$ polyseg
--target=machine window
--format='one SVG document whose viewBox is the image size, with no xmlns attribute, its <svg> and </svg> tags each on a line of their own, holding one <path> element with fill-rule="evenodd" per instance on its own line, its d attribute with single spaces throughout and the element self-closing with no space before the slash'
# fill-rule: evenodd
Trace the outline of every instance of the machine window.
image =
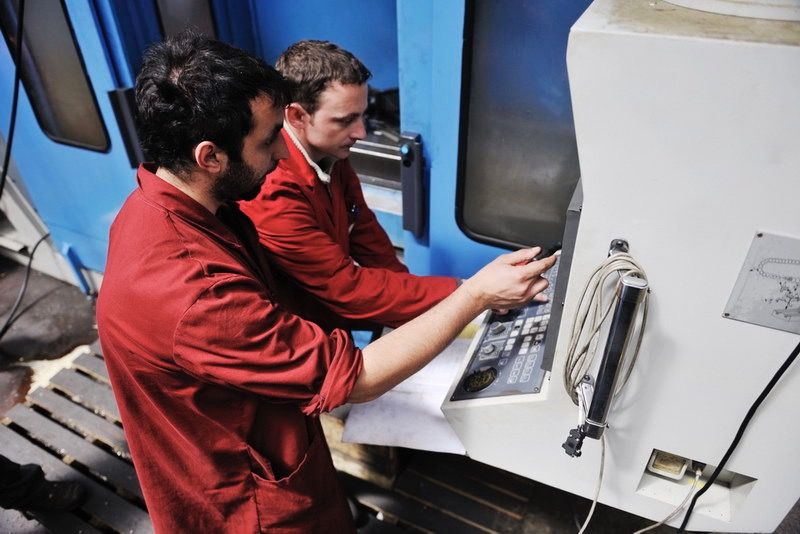
<svg viewBox="0 0 800 534">
<path fill-rule="evenodd" d="M 187 27 L 192 27 L 204 35 L 216 38 L 215 24 L 209 0 L 156 0 L 158 14 L 164 37 L 170 37 L 178 34 Z"/>
<path fill-rule="evenodd" d="M 28 0 L 25 4 L 23 46 L 20 69 L 22 82 L 38 122 L 45 134 L 55 141 L 92 150 L 105 151 L 109 148 L 109 140 L 98 107 L 96 99 L 88 80 L 81 55 L 63 3 L 50 0 Z M 18 0 L 0 0 L 0 25 L 10 52 L 15 58 Z"/>
<path fill-rule="evenodd" d="M 463 77 L 461 131 L 456 213 L 459 226 L 469 237 L 482 242 L 509 247 L 536 245 L 550 246 L 561 241 L 565 225 L 567 208 L 580 175 L 565 59 L 569 28 L 588 5 L 590 0 L 563 3 L 558 0 L 519 0 L 511 10 L 506 3 L 487 0 L 473 0 L 467 4 Z"/>
</svg>

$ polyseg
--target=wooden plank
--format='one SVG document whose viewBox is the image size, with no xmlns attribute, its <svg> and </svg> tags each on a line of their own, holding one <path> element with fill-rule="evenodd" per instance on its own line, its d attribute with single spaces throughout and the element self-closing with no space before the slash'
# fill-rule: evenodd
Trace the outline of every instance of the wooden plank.
<svg viewBox="0 0 800 534">
<path fill-rule="evenodd" d="M 99 339 L 98 339 L 91 343 L 89 347 L 92 352 L 93 353 L 101 357 L 102 359 L 102 347 L 101 347 Z"/>
<path fill-rule="evenodd" d="M 463 471 L 445 463 L 436 463 L 426 456 L 417 454 L 409 463 L 407 469 L 415 471 L 421 476 L 432 480 L 456 492 L 461 493 L 475 500 L 504 513 L 517 520 L 521 519 L 527 506 L 528 500 L 517 495 L 505 489 L 468 475 Z"/>
<path fill-rule="evenodd" d="M 533 490 L 535 483 L 525 478 L 476 461 L 464 456 L 442 453 L 427 453 L 425 454 L 415 454 L 410 463 L 418 462 L 415 468 L 422 473 L 430 471 L 435 471 L 444 467 L 461 473 L 464 477 L 473 479 L 492 487 L 522 501 L 527 502 Z"/>
<path fill-rule="evenodd" d="M 110 384 L 109 376 L 103 359 L 93 354 L 82 354 L 75 359 L 72 364 L 73 367 L 80 369 L 95 378 L 107 384 Z"/>
<path fill-rule="evenodd" d="M 420 476 L 414 471 L 406 470 L 397 481 L 395 491 L 424 503 L 475 528 L 488 532 L 517 532 L 521 524 L 520 520 L 512 518 L 470 498 Z"/>
<path fill-rule="evenodd" d="M 10 533 L 17 534 L 101 534 L 96 529 L 78 517 L 66 512 L 26 512 L 34 518 L 29 520 L 23 513 L 13 510 L 8 510 L 0 508 L 0 533 L 6 534 Z"/>
<path fill-rule="evenodd" d="M 28 394 L 28 401 L 50 412 L 50 417 L 55 420 L 91 440 L 97 440 L 111 447 L 118 456 L 130 461 L 131 455 L 123 431 L 120 427 L 97 415 L 78 404 L 46 388 L 39 388 Z"/>
<path fill-rule="evenodd" d="M 415 500 L 389 491 L 347 474 L 339 472 L 339 477 L 348 493 L 364 505 L 374 510 L 382 512 L 386 516 L 397 520 L 424 532 L 450 532 L 462 534 L 478 533 L 483 534 L 487 531 L 469 525 Z"/>
<path fill-rule="evenodd" d="M 49 532 L 43 525 L 34 520 L 26 518 L 22 513 L 15 510 L 8 510 L 0 508 L 0 532 L 6 533 L 25 534 L 45 534 Z"/>
<path fill-rule="evenodd" d="M 80 508 L 103 523 L 120 532 L 148 533 L 153 531 L 149 516 L 142 510 L 75 470 L 4 425 L 0 425 L 0 440 L 3 444 L 3 453 L 17 463 L 35 463 L 41 465 L 47 477 L 51 480 L 77 480 L 84 484 L 90 493 L 88 499 Z"/>
<path fill-rule="evenodd" d="M 366 524 L 358 528 L 358 534 L 407 534 L 409 531 L 395 526 L 390 523 L 378 519 L 374 516 L 370 515 Z"/>
<path fill-rule="evenodd" d="M 62 456 L 69 456 L 88 468 L 91 473 L 105 480 L 117 488 L 122 489 L 144 501 L 142 493 L 133 467 L 129 464 L 85 440 L 26 406 L 16 405 L 5 415 L 15 423 L 26 430 L 28 434 Z"/>
<path fill-rule="evenodd" d="M 51 380 L 51 384 L 61 390 L 77 402 L 89 408 L 102 416 L 110 418 L 116 421 L 120 421 L 120 415 L 112 391 L 108 385 L 90 379 L 78 373 L 72 369 L 66 369 L 59 371 Z"/>
<path fill-rule="evenodd" d="M 101 534 L 97 530 L 88 523 L 76 516 L 68 513 L 60 512 L 29 512 L 35 519 L 47 528 L 49 532 L 56 534 Z"/>
</svg>

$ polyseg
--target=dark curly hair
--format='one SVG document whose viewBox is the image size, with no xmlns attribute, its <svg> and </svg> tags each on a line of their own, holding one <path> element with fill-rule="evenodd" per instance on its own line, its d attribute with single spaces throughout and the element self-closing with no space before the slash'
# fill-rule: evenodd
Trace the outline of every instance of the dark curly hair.
<svg viewBox="0 0 800 534">
<path fill-rule="evenodd" d="M 189 30 L 151 46 L 144 54 L 142 67 L 136 79 L 136 125 L 142 147 L 148 159 L 180 176 L 194 165 L 193 148 L 202 141 L 212 141 L 234 160 L 240 160 L 244 137 L 253 129 L 253 120 L 249 102 L 260 96 L 268 96 L 275 107 L 283 108 L 289 101 L 289 86 L 278 72 L 263 61 L 237 48 Z"/>
<path fill-rule="evenodd" d="M 310 114 L 317 110 L 319 95 L 332 83 L 361 85 L 371 77 L 371 73 L 353 54 L 330 42 L 317 40 L 303 40 L 288 47 L 277 60 L 276 68 L 292 85 L 292 101 L 300 103 Z"/>
</svg>

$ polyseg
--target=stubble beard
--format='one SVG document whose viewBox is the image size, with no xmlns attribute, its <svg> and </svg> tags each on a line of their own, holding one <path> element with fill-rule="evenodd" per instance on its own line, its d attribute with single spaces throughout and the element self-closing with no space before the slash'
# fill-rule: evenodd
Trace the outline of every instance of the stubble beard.
<svg viewBox="0 0 800 534">
<path fill-rule="evenodd" d="M 213 187 L 212 194 L 217 201 L 221 203 L 229 203 L 242 200 L 252 200 L 259 194 L 266 175 L 269 171 L 262 173 L 257 172 L 253 168 L 243 161 L 231 161 L 225 173 L 218 178 Z"/>
</svg>

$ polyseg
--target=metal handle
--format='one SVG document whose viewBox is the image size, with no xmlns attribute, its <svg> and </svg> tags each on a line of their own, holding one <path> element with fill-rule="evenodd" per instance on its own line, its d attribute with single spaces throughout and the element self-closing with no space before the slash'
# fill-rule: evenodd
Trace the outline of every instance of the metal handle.
<svg viewBox="0 0 800 534">
<path fill-rule="evenodd" d="M 626 276 L 622 279 L 619 289 L 619 299 L 615 308 L 596 383 L 593 396 L 584 427 L 587 437 L 599 439 L 602 435 L 606 426 L 606 420 L 619 374 L 619 368 L 634 326 L 638 305 L 647 287 L 647 280 L 632 276 Z"/>
<path fill-rule="evenodd" d="M 622 278 L 619 288 L 619 299 L 616 304 L 612 321 L 588 412 L 584 423 L 578 427 L 571 430 L 562 447 L 569 456 L 577 457 L 581 455 L 581 449 L 585 437 L 600 439 L 607 425 L 606 421 L 613 397 L 622 359 L 635 323 L 638 306 L 648 286 L 647 280 L 629 275 Z M 612 249 L 616 248 L 612 242 Z"/>
<path fill-rule="evenodd" d="M 402 205 L 403 229 L 411 232 L 415 237 L 420 238 L 425 234 L 425 200 L 423 176 L 424 170 L 424 162 L 422 153 L 421 138 L 419 134 L 404 132 L 401 137 L 400 153 L 401 159 L 401 170 L 400 174 L 402 193 Z"/>
</svg>

